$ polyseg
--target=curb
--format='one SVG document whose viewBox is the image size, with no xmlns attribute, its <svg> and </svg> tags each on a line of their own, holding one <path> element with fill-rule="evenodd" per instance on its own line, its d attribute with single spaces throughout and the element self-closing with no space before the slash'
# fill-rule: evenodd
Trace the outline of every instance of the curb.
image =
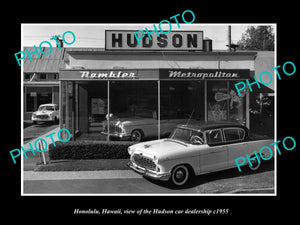
<svg viewBox="0 0 300 225">
<path fill-rule="evenodd" d="M 22 176 L 24 181 L 43 180 L 67 180 L 88 179 L 123 179 L 142 178 L 142 176 L 130 170 L 106 170 L 104 171 L 66 171 L 46 172 L 24 171 Z"/>
<path fill-rule="evenodd" d="M 274 188 L 257 188 L 251 189 L 244 188 L 240 189 L 236 189 L 225 193 L 234 194 L 252 193 L 256 194 L 259 193 L 264 194 L 266 193 L 275 194 L 275 192 Z"/>
</svg>

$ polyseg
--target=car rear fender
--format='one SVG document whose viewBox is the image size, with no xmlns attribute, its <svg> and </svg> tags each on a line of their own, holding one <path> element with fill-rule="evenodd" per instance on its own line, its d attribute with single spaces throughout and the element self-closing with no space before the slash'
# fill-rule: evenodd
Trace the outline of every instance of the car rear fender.
<svg viewBox="0 0 300 225">
<path fill-rule="evenodd" d="M 248 148 L 246 154 L 250 155 L 249 156 L 253 155 L 254 151 L 258 154 L 264 155 L 262 156 L 265 158 L 269 158 L 271 154 L 274 156 L 274 146 L 269 145 L 271 144 L 275 141 L 272 139 L 263 139 L 265 140 L 260 140 L 250 141 L 246 143 Z M 272 153 L 271 153 L 269 149 L 273 150 L 272 151 Z"/>
</svg>

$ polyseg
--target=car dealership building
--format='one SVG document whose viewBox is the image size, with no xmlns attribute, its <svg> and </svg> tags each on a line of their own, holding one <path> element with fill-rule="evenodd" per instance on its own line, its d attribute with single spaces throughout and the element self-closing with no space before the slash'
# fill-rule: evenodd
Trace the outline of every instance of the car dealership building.
<svg viewBox="0 0 300 225">
<path fill-rule="evenodd" d="M 250 112 L 250 99 L 256 92 L 269 94 L 273 92 L 269 87 L 264 87 L 253 92 L 245 91 L 238 97 L 234 84 L 245 79 L 253 79 L 255 72 L 255 59 L 258 52 L 242 51 L 212 51 L 212 40 L 203 40 L 203 31 L 177 31 L 164 34 L 150 40 L 146 35 L 143 39 L 141 45 L 137 44 L 132 31 L 120 31 L 106 31 L 105 39 L 105 48 L 70 48 L 64 60 L 65 66 L 59 70 L 60 92 L 60 127 L 69 129 L 73 136 L 81 137 L 85 135 L 97 139 L 104 128 L 103 121 L 112 120 L 113 116 L 120 118 L 125 117 L 130 121 L 129 115 L 133 115 L 133 112 L 152 111 L 152 121 L 156 126 L 158 139 L 164 135 L 160 131 L 170 120 L 193 121 L 231 121 L 242 124 L 251 129 Z M 116 132 L 115 128 L 108 128 L 107 132 Z M 139 129 L 143 129 L 148 124 L 141 124 Z"/>
</svg>

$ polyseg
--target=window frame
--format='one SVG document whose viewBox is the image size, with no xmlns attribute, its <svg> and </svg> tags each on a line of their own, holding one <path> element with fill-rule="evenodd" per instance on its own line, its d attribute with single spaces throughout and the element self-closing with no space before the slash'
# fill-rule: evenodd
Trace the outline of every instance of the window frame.
<svg viewBox="0 0 300 225">
<path fill-rule="evenodd" d="M 226 127 L 228 128 L 223 128 L 223 132 L 225 143 L 241 142 L 245 140 L 246 133 L 245 129 L 238 127 Z M 239 139 L 233 140 L 227 140 L 226 138 L 225 131 L 227 130 L 231 130 L 233 129 L 238 130 L 238 134 L 240 129 L 241 130 L 243 131 L 243 135 L 241 139 L 240 137 L 240 133 L 239 135 Z"/>
<path fill-rule="evenodd" d="M 43 80 L 48 80 L 48 74 L 46 73 L 39 73 L 38 76 L 38 80 L 42 80 L 45 81 Z M 43 78 L 41 77 L 46 76 Z"/>
<path fill-rule="evenodd" d="M 205 131 L 205 135 L 206 143 L 211 146 L 216 145 L 224 144 L 225 143 L 224 139 L 225 141 L 223 134 L 224 136 L 222 129 L 220 128 L 216 128 L 218 129 L 210 129 Z M 220 131 L 222 141 L 221 139 L 221 142 L 211 143 L 209 143 L 208 132 L 209 132 L 212 131 Z"/>
</svg>

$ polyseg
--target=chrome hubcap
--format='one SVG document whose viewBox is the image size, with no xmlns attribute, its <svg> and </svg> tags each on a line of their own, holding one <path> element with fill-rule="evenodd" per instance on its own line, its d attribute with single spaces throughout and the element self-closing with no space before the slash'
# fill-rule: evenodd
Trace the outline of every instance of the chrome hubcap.
<svg viewBox="0 0 300 225">
<path fill-rule="evenodd" d="M 183 179 L 184 175 L 183 171 L 180 171 L 180 170 L 176 172 L 175 177 L 176 179 L 181 180 Z"/>
</svg>

